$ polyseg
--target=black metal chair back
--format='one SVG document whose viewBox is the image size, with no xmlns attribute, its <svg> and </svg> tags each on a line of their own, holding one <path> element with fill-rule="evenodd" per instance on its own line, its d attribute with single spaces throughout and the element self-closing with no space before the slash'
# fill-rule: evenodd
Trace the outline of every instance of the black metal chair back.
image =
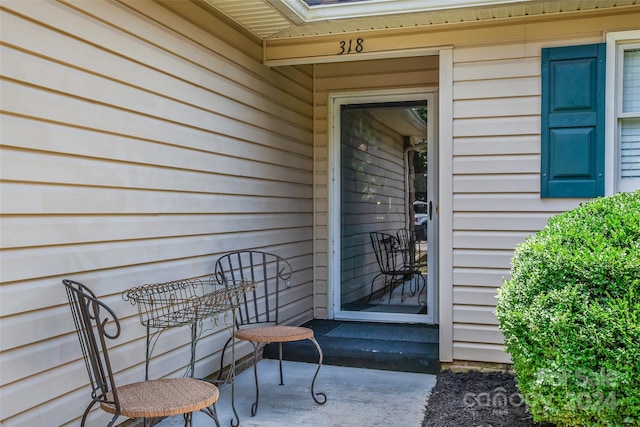
<svg viewBox="0 0 640 427">
<path fill-rule="evenodd" d="M 414 236 L 408 229 L 403 228 L 396 230 L 396 237 L 398 244 L 401 249 L 402 259 L 404 266 L 411 268 L 415 267 L 416 261 L 416 240 Z"/>
<path fill-rule="evenodd" d="M 372 245 L 381 274 L 400 274 L 404 268 L 404 256 L 402 252 L 402 247 L 396 236 L 387 233 L 377 232 L 371 232 L 370 235 Z"/>
<path fill-rule="evenodd" d="M 249 324 L 279 324 L 279 316 L 280 290 L 286 286 L 291 277 L 292 269 L 289 263 L 283 258 L 272 253 L 250 250 L 230 252 L 222 256 L 215 263 L 215 276 L 217 281 L 222 284 L 232 284 L 244 281 L 251 281 L 255 283 L 254 289 L 243 294 L 242 299 L 236 312 L 236 323 L 238 327 Z"/>
<path fill-rule="evenodd" d="M 410 265 L 413 270 L 420 270 L 427 267 L 426 252 L 423 247 L 424 244 L 418 238 L 417 233 L 413 233 L 407 229 L 403 228 L 396 231 L 396 236 L 400 245 L 407 248 L 407 257 L 405 260 L 406 265 Z"/>
<path fill-rule="evenodd" d="M 98 299 L 92 291 L 81 283 L 65 279 L 63 283 L 66 289 L 76 329 L 90 381 L 92 401 L 84 412 L 82 420 L 83 426 L 90 410 L 97 403 L 104 403 L 113 405 L 116 409 L 116 413 L 108 425 L 112 425 L 120 414 L 120 405 L 107 350 L 106 339 L 116 339 L 120 334 L 121 330 L 119 320 L 112 310 Z"/>
</svg>

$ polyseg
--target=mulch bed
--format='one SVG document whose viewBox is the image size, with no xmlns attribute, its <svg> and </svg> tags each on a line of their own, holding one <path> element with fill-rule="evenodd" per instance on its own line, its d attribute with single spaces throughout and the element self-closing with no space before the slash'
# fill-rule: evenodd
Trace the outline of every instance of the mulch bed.
<svg viewBox="0 0 640 427">
<path fill-rule="evenodd" d="M 496 427 L 500 426 L 519 427 L 531 427 L 536 426 L 553 427 L 553 424 L 539 424 L 534 422 L 517 389 L 514 374 L 506 372 L 482 372 L 478 371 L 456 372 L 445 370 L 438 374 L 436 384 L 428 400 L 422 427 Z"/>
</svg>

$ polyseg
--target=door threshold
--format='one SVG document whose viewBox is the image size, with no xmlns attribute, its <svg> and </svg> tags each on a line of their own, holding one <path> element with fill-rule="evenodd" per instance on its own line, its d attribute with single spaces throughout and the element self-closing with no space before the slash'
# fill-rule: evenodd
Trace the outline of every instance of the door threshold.
<svg viewBox="0 0 640 427">
<path fill-rule="evenodd" d="M 335 313 L 334 319 L 338 321 L 364 322 L 383 323 L 394 323 L 417 324 L 434 325 L 433 317 L 423 314 L 386 313 L 368 313 L 343 311 Z"/>
</svg>

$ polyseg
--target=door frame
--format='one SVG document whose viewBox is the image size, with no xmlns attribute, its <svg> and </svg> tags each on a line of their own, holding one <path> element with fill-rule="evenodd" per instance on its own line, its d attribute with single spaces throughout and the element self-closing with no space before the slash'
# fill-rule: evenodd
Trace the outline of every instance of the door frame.
<svg viewBox="0 0 640 427">
<path fill-rule="evenodd" d="M 427 314 L 371 313 L 340 310 L 340 287 L 341 283 L 340 270 L 340 142 L 340 106 L 346 104 L 359 104 L 427 100 L 427 136 L 431 150 L 429 154 L 434 160 L 433 168 L 429 168 L 428 190 L 434 206 L 438 206 L 438 129 L 438 87 L 406 88 L 339 92 L 333 92 L 329 94 L 328 124 L 329 128 L 328 155 L 329 182 L 328 189 L 328 253 L 329 317 L 333 319 L 386 322 L 425 323 L 433 324 L 438 323 L 438 253 L 439 249 L 438 236 L 438 210 L 434 208 L 434 214 L 428 225 L 428 254 L 429 269 L 427 277 Z"/>
</svg>

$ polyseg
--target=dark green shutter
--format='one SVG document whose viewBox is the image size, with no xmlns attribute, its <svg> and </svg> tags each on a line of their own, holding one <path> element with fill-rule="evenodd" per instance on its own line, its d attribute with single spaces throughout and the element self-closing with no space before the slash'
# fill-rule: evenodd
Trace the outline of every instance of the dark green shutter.
<svg viewBox="0 0 640 427">
<path fill-rule="evenodd" d="M 542 49 L 541 187 L 541 197 L 556 198 L 590 198 L 604 195 L 604 155 L 605 83 L 605 44 L 595 44 L 578 46 Z"/>
</svg>

